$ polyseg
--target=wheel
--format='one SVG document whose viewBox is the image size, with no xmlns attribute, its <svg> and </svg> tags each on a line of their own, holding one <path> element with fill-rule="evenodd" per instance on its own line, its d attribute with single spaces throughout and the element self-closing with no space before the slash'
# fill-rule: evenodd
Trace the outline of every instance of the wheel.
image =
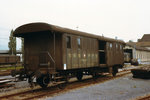
<svg viewBox="0 0 150 100">
<path fill-rule="evenodd" d="M 112 72 L 112 75 L 115 77 L 117 73 L 116 72 Z"/>
<path fill-rule="evenodd" d="M 92 75 L 93 79 L 97 79 L 98 77 L 98 73 L 96 72 L 95 71 Z"/>
<path fill-rule="evenodd" d="M 117 72 L 118 72 L 118 68 L 117 67 L 113 67 L 113 70 L 112 75 L 115 76 L 116 76 Z"/>
<path fill-rule="evenodd" d="M 65 76 L 65 79 L 64 79 L 66 82 L 66 84 L 69 83 L 69 78 L 70 80 L 69 76 Z"/>
<path fill-rule="evenodd" d="M 49 75 L 42 75 L 38 78 L 36 79 L 38 80 L 36 80 L 39 85 L 43 88 L 46 88 L 48 85 L 50 81 L 49 77 L 47 76 Z"/>
<path fill-rule="evenodd" d="M 11 75 L 13 78 L 16 74 L 16 70 L 11 70 Z"/>
<path fill-rule="evenodd" d="M 77 72 L 76 77 L 78 80 L 79 81 L 81 81 L 83 76 L 83 72 Z"/>
<path fill-rule="evenodd" d="M 138 77 L 134 75 L 131 77 L 136 78 Z"/>
<path fill-rule="evenodd" d="M 62 83 L 58 85 L 59 90 L 60 89 L 64 89 L 65 88 L 67 83 Z"/>
</svg>

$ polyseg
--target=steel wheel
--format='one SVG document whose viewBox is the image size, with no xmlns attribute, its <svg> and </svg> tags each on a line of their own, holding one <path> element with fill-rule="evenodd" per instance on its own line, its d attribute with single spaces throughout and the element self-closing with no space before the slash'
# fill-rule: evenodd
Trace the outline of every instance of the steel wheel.
<svg viewBox="0 0 150 100">
<path fill-rule="evenodd" d="M 42 75 L 38 78 L 36 79 L 38 80 L 36 80 L 39 85 L 43 88 L 46 88 L 48 85 L 50 81 L 49 77 L 47 76 L 49 75 Z"/>
<path fill-rule="evenodd" d="M 83 72 L 77 72 L 76 77 L 78 80 L 79 81 L 81 81 L 83 76 Z"/>
<path fill-rule="evenodd" d="M 98 77 L 98 73 L 97 72 L 93 72 L 92 77 L 94 78 L 92 79 L 97 79 Z"/>
<path fill-rule="evenodd" d="M 113 70 L 112 75 L 115 76 L 116 76 L 117 72 L 118 72 L 118 68 L 117 67 L 113 67 Z"/>
</svg>

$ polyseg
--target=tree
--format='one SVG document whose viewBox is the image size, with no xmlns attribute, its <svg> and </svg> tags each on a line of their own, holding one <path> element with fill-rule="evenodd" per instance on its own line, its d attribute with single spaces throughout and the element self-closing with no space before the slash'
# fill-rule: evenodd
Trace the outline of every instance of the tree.
<svg viewBox="0 0 150 100">
<path fill-rule="evenodd" d="M 131 40 L 129 40 L 129 42 L 134 42 Z"/>
<path fill-rule="evenodd" d="M 24 38 L 21 38 L 21 43 L 22 41 L 21 46 L 22 58 L 22 62 L 24 62 Z"/>
<path fill-rule="evenodd" d="M 13 36 L 13 32 L 14 32 L 12 28 L 9 38 L 9 41 L 8 46 L 9 50 L 9 54 L 16 55 L 16 37 Z"/>
</svg>

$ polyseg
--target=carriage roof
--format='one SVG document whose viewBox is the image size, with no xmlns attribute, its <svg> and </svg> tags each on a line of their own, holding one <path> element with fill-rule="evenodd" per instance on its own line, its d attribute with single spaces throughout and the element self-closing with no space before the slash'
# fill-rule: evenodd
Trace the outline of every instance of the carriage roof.
<svg viewBox="0 0 150 100">
<path fill-rule="evenodd" d="M 58 32 L 64 34 L 62 33 L 72 34 L 76 35 L 89 37 L 94 38 L 105 41 L 116 42 L 123 43 L 124 45 L 124 41 L 120 40 L 113 39 L 102 36 L 92 34 L 84 32 L 78 31 L 79 30 L 74 30 L 66 28 L 60 27 L 58 26 L 45 23 L 28 23 L 30 24 L 26 24 L 19 27 L 14 31 L 14 36 L 19 37 L 23 37 L 27 34 L 29 34 L 35 32 L 50 31 L 56 32 L 56 33 Z"/>
</svg>

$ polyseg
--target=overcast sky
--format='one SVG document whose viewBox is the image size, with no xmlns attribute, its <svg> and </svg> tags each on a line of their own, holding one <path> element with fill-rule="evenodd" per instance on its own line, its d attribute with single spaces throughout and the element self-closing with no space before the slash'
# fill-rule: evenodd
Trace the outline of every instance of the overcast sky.
<svg viewBox="0 0 150 100">
<path fill-rule="evenodd" d="M 0 5 L 0 50 L 3 49 L 8 49 L 8 45 L 7 47 L 9 36 L 11 29 L 14 29 L 23 24 L 34 22 L 43 22 L 73 29 L 78 29 L 76 28 L 77 26 L 79 31 L 83 31 L 94 34 L 102 35 L 102 34 L 107 37 L 115 38 L 116 37 L 125 41 L 127 41 L 131 40 L 135 41 L 143 36 L 143 34 L 149 34 L 150 32 L 150 0 L 1 0 Z M 18 48 L 20 48 L 19 45 L 21 44 L 18 44 Z"/>
</svg>

